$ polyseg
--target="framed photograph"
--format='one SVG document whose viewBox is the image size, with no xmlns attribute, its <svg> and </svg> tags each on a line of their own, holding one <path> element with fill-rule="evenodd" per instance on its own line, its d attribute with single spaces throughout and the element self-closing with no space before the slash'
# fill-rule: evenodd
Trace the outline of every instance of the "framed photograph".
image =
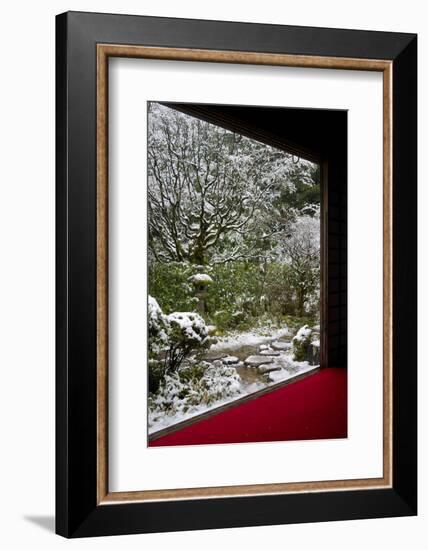
<svg viewBox="0 0 428 550">
<path fill-rule="evenodd" d="M 417 37 L 409 34 L 70 12 L 57 16 L 57 150 L 57 221 L 56 523 L 58 535 L 74 537 L 415 515 L 417 510 L 416 325 L 416 97 Z"/>
</svg>

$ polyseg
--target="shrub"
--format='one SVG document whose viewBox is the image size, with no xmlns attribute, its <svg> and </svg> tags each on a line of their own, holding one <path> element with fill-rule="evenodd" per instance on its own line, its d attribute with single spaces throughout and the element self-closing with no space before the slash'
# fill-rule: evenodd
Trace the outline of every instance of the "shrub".
<svg viewBox="0 0 428 550">
<path fill-rule="evenodd" d="M 169 342 L 169 323 L 167 317 L 163 313 L 156 299 L 149 295 L 148 300 L 148 335 L 149 343 L 148 341 L 149 359 L 153 359 L 162 351 L 167 349 Z"/>
<path fill-rule="evenodd" d="M 149 274 L 149 283 L 150 295 L 155 296 L 164 314 L 171 314 L 177 311 L 198 312 L 207 324 L 216 324 L 218 334 L 223 334 L 230 330 L 248 330 L 258 325 L 265 319 L 279 325 L 290 316 L 298 317 L 296 323 L 299 327 L 306 323 L 312 325 L 319 315 L 319 300 L 318 289 L 306 294 L 304 312 L 300 311 L 296 282 L 290 265 L 277 261 L 235 261 L 230 263 L 207 266 L 192 265 L 175 262 L 164 264 L 155 262 L 150 265 Z"/>
<path fill-rule="evenodd" d="M 189 266 L 188 264 L 173 262 L 165 264 L 163 263 L 153 262 L 149 267 L 149 291 L 151 295 L 156 297 L 163 311 L 167 314 L 176 311 L 192 311 L 197 306 L 198 298 L 194 296 L 194 291 L 193 286 L 189 281 L 189 277 L 194 273 L 196 273 L 195 266 Z"/>
<path fill-rule="evenodd" d="M 225 264 L 215 265 L 212 269 L 212 276 L 214 280 L 214 284 L 210 286 L 209 294 L 207 298 L 207 310 L 212 316 L 215 312 L 222 311 L 226 312 L 224 328 L 228 328 L 230 321 L 233 325 L 236 321 L 230 319 L 236 312 L 242 312 L 246 319 L 256 316 L 260 313 L 260 298 L 262 291 L 262 280 L 260 272 L 260 265 L 256 262 L 250 262 L 236 261 Z"/>
<path fill-rule="evenodd" d="M 270 314 L 278 316 L 293 315 L 296 313 L 296 304 L 295 293 L 292 287 L 291 280 L 291 274 L 290 267 L 286 264 L 273 262 L 267 266 L 266 274 L 264 296 L 265 308 Z"/>
<path fill-rule="evenodd" d="M 312 330 L 307 326 L 309 325 L 304 325 L 299 329 L 297 333 L 294 337 L 292 341 L 293 351 L 294 360 L 299 361 L 303 361 L 307 360 L 308 350 L 308 346 L 310 345 L 311 339 Z"/>
<path fill-rule="evenodd" d="M 183 361 L 194 351 L 201 351 L 210 347 L 210 340 L 208 332 L 209 329 L 200 315 L 192 312 L 174 312 L 168 316 L 169 330 L 169 346 L 166 355 L 167 371 L 177 371 L 180 367 Z"/>
<path fill-rule="evenodd" d="M 293 347 L 293 356 L 295 361 L 307 361 L 311 364 L 319 364 L 320 358 L 320 338 L 319 327 L 308 328 L 308 325 L 304 325 L 299 330 L 293 339 L 292 343 Z"/>
<path fill-rule="evenodd" d="M 148 385 L 148 389 L 149 393 L 155 393 L 159 389 L 161 382 L 164 378 L 166 371 L 165 363 L 162 361 L 151 359 L 150 358 L 148 364 L 149 370 Z"/>
<path fill-rule="evenodd" d="M 207 349 L 211 343 L 209 332 L 210 328 L 198 314 L 191 312 L 175 312 L 167 316 L 162 311 L 154 297 L 149 296 L 148 307 L 148 330 L 149 340 L 148 344 L 149 364 L 149 392 L 155 392 L 158 388 L 162 379 L 167 372 L 173 372 L 178 370 L 185 359 L 193 352 Z"/>
<path fill-rule="evenodd" d="M 218 367 L 203 362 L 184 366 L 178 371 L 166 374 L 156 393 L 149 395 L 149 425 L 153 426 L 157 421 L 164 419 L 165 413 L 169 416 L 175 416 L 191 412 L 198 412 L 198 408 L 238 395 L 241 391 L 240 378 L 234 367 L 222 365 Z"/>
</svg>

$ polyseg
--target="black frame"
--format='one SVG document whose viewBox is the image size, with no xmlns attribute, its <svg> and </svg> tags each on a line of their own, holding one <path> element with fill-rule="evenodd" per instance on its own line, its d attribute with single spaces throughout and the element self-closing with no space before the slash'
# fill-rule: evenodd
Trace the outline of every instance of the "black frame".
<svg viewBox="0 0 428 550">
<path fill-rule="evenodd" d="M 331 29 L 70 12 L 56 16 L 56 128 L 57 132 L 56 199 L 57 217 L 56 308 L 56 532 L 66 537 L 74 537 L 309 522 L 416 515 L 417 511 L 417 349 L 416 345 L 417 299 L 416 237 L 417 233 L 417 148 L 417 36 L 412 34 Z M 96 43 L 179 47 L 384 60 L 393 61 L 393 422 L 393 487 L 389 488 L 156 502 L 97 505 L 96 280 Z"/>
</svg>

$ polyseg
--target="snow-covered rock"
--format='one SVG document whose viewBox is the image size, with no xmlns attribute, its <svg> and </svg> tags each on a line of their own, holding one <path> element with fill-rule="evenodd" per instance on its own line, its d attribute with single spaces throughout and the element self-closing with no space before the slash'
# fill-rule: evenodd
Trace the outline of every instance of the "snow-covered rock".
<svg viewBox="0 0 428 550">
<path fill-rule="evenodd" d="M 259 354 L 263 356 L 269 356 L 273 357 L 278 356 L 281 354 L 279 353 L 281 352 L 270 349 L 260 350 Z"/>
<path fill-rule="evenodd" d="M 254 329 L 248 332 L 230 332 L 228 336 L 224 337 L 219 337 L 217 343 L 212 345 L 210 349 L 218 351 L 225 349 L 229 350 L 236 349 L 246 346 L 266 345 L 273 340 L 277 340 L 285 336 L 291 335 L 288 326 L 280 329 Z"/>
<path fill-rule="evenodd" d="M 275 350 L 279 351 L 283 351 L 288 349 L 291 347 L 291 343 L 289 342 L 279 341 L 275 341 L 271 343 L 271 347 Z"/>
<path fill-rule="evenodd" d="M 273 383 L 277 383 L 287 379 L 291 377 L 291 375 L 284 369 L 280 371 L 274 371 L 267 374 L 267 378 L 269 382 Z"/>
<path fill-rule="evenodd" d="M 222 360 L 225 365 L 233 365 L 238 363 L 239 362 L 239 358 L 235 356 L 227 356 L 222 359 Z"/>
<path fill-rule="evenodd" d="M 267 350 L 271 349 L 270 348 L 270 346 L 263 344 L 262 343 L 259 347 L 260 351 Z"/>
<path fill-rule="evenodd" d="M 306 360 L 312 365 L 320 364 L 320 333 L 304 324 L 293 338 L 293 355 L 294 359 L 299 361 Z"/>
<path fill-rule="evenodd" d="M 297 332 L 292 341 L 293 345 L 293 358 L 298 361 L 307 360 L 308 350 L 311 338 L 312 331 L 308 325 L 303 325 Z"/>
<path fill-rule="evenodd" d="M 318 340 L 314 340 L 309 344 L 307 352 L 307 359 L 311 365 L 315 365 L 320 363 L 320 341 Z"/>
<path fill-rule="evenodd" d="M 308 339 L 312 332 L 311 328 L 308 327 L 308 325 L 305 325 L 300 328 L 296 334 L 293 339 L 293 341 L 303 341 Z"/>
<path fill-rule="evenodd" d="M 281 370 L 281 366 L 276 364 L 271 364 L 269 365 L 262 365 L 257 368 L 258 372 L 261 374 L 269 373 L 274 371 L 278 371 Z"/>
<path fill-rule="evenodd" d="M 244 362 L 247 366 L 256 367 L 257 367 L 264 364 L 269 364 L 273 362 L 273 359 L 270 357 L 258 355 L 252 355 L 248 357 L 247 357 Z"/>
</svg>

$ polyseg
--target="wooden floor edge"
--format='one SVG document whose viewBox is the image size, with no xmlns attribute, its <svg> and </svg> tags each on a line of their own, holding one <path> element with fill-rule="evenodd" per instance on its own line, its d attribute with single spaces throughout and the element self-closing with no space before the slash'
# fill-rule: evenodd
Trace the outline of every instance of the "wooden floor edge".
<svg viewBox="0 0 428 550">
<path fill-rule="evenodd" d="M 248 402 L 282 388 L 293 383 L 300 381 L 305 378 L 320 371 L 321 367 L 319 366 L 299 374 L 293 377 L 268 386 L 250 394 L 247 394 L 234 400 L 182 421 L 152 433 L 148 435 L 148 443 L 155 441 L 163 437 L 181 430 L 194 424 L 211 417 Z"/>
</svg>

